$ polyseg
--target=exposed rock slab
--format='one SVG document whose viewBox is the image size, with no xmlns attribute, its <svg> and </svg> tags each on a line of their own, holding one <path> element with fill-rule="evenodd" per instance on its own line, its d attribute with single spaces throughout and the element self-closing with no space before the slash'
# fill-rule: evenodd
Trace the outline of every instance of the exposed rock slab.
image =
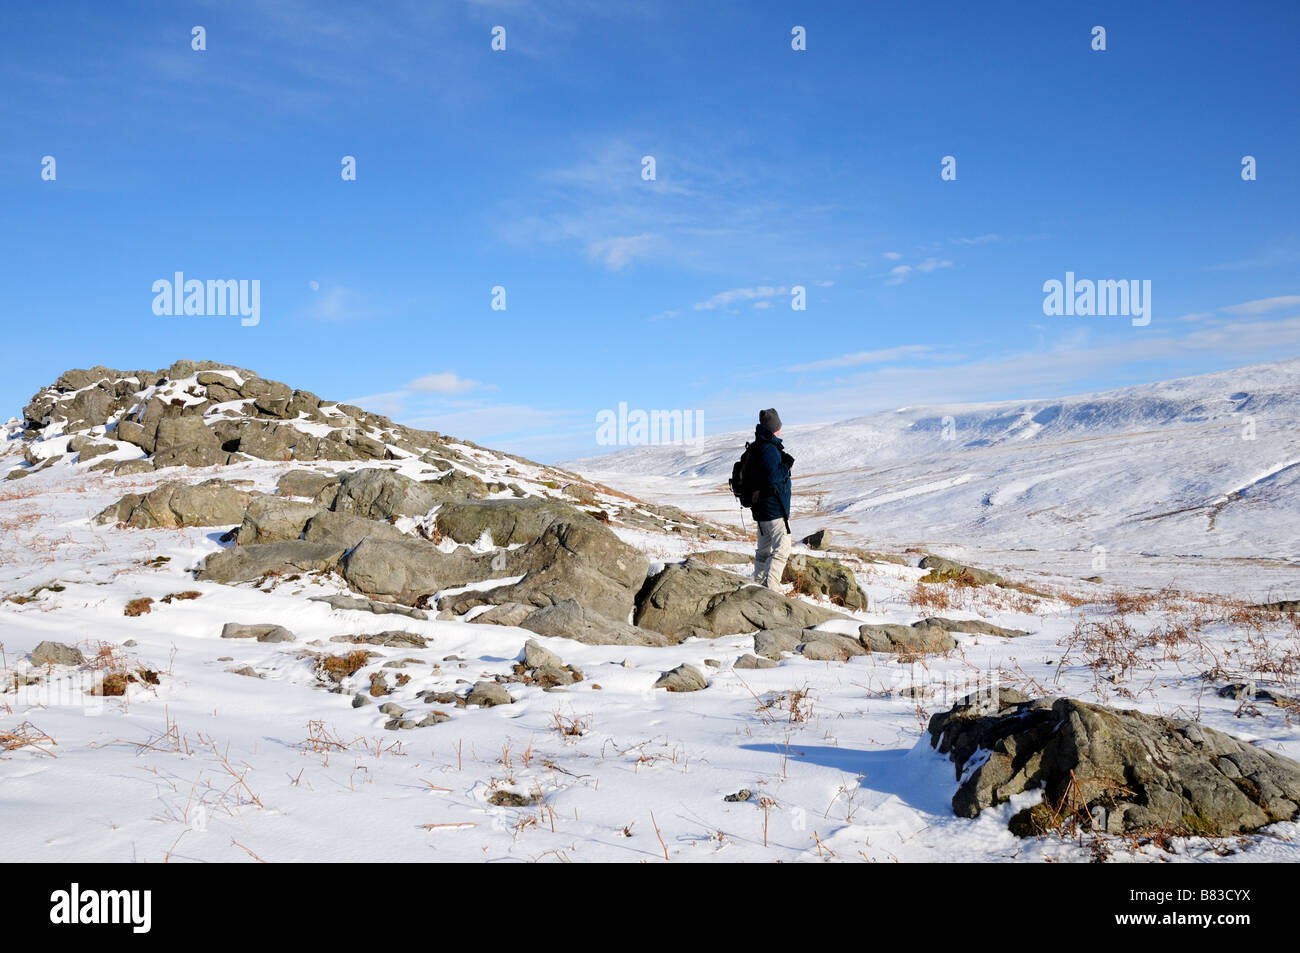
<svg viewBox="0 0 1300 953">
<path fill-rule="evenodd" d="M 636 625 L 664 633 L 679 641 L 688 637 L 712 637 L 763 629 L 786 627 L 808 628 L 834 618 L 843 618 L 839 614 L 808 603 L 787 598 L 740 576 L 688 560 L 683 564 L 670 565 L 650 581 L 638 605 L 634 620 Z"/>
<path fill-rule="evenodd" d="M 234 547 L 209 555 L 196 573 L 196 579 L 224 583 L 233 583 L 254 581 L 273 573 L 286 574 L 325 571 L 336 568 L 344 552 L 343 548 L 332 544 L 301 541 L 284 541 Z"/>
<path fill-rule="evenodd" d="M 674 640 L 660 633 L 613 620 L 582 607 L 574 599 L 535 610 L 518 625 L 543 636 L 568 638 L 588 644 L 638 645 L 662 646 L 674 644 Z"/>
<path fill-rule="evenodd" d="M 970 817 L 1027 789 L 1044 789 L 1044 803 L 1014 816 L 1010 828 L 1023 836 L 1056 827 L 1071 818 L 1112 834 L 1154 832 L 1211 836 L 1235 835 L 1295 817 L 1300 809 L 1300 763 L 1196 723 L 1088 704 L 1070 698 L 1027 698 L 1018 692 L 1004 691 L 965 698 L 950 710 L 933 716 L 929 725 L 931 744 L 953 761 L 960 783 L 952 803 L 957 816 Z"/>
</svg>

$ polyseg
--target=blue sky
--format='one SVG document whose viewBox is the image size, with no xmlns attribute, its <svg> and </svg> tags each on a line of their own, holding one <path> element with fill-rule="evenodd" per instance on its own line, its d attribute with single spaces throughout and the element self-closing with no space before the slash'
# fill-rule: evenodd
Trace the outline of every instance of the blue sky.
<svg viewBox="0 0 1300 953">
<path fill-rule="evenodd" d="M 217 359 L 420 425 L 549 461 L 596 453 L 596 414 L 617 407 L 700 410 L 708 433 L 749 427 L 758 407 L 778 406 L 786 423 L 839 419 L 902 405 L 1060 395 L 1238 366 L 1300 354 L 1300 6 L 1292 2 L 935 3 L 615 2 L 611 0 L 335 3 L 7 3 L 0 7 L 0 241 L 8 332 L 0 390 L 7 416 L 68 366 L 163 367 L 180 357 Z M 1044 316 L 1042 283 L 1070 271 L 1081 278 L 1151 280 L 1153 321 L 1139 328 L 1124 317 Z M 259 279 L 262 317 L 256 328 L 224 316 L 155 316 L 151 283 L 179 271 L 194 279 Z M 357 181 L 340 179 L 342 156 L 357 157 Z M 807 288 L 807 310 L 790 310 L 792 286 Z M 1256 157 L 1258 180 L 1241 180 L 1242 156 Z M 206 27 L 207 51 L 191 50 L 192 26 Z M 490 50 L 493 26 L 506 27 L 507 50 Z M 940 179 L 942 156 L 956 157 L 957 179 Z M 793 26 L 806 27 L 807 51 L 791 50 Z M 1093 26 L 1106 27 L 1107 51 L 1091 50 Z M 656 181 L 641 179 L 643 155 L 656 157 Z M 506 311 L 491 310 L 491 288 L 506 288 Z M 57 179 L 41 180 L 44 155 L 55 156 Z"/>
</svg>

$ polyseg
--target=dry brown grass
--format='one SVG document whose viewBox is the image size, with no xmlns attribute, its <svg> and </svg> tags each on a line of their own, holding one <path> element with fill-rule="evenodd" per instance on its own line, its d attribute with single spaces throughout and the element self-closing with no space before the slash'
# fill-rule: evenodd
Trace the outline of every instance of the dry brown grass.
<svg viewBox="0 0 1300 953">
<path fill-rule="evenodd" d="M 143 667 L 128 672 L 114 671 L 106 673 L 99 685 L 94 688 L 91 693 L 98 696 L 113 697 L 120 697 L 125 695 L 129 685 L 133 683 L 157 686 L 160 682 L 159 672 Z"/>
<path fill-rule="evenodd" d="M 141 597 L 132 600 L 127 603 L 124 609 L 124 615 L 130 617 L 137 617 L 151 612 L 154 599 L 147 597 Z"/>
<path fill-rule="evenodd" d="M 27 720 L 12 729 L 0 729 L 0 751 L 11 751 L 26 747 L 31 747 L 51 757 L 58 757 L 46 747 L 58 744 L 53 739 Z"/>
<path fill-rule="evenodd" d="M 942 583 L 928 583 L 918 581 L 908 596 L 909 604 L 919 609 L 933 611 L 940 611 L 966 608 L 970 601 L 968 591 L 959 591 L 960 587 L 955 587 Z"/>
<path fill-rule="evenodd" d="M 109 697 L 125 697 L 129 685 L 155 686 L 160 684 L 160 673 L 144 665 L 131 657 L 117 645 L 100 641 L 97 650 L 87 658 L 86 667 L 95 672 L 102 673 L 101 679 L 90 691 L 91 695 Z"/>
<path fill-rule="evenodd" d="M 316 672 L 317 676 L 323 680 L 336 684 L 341 683 L 343 679 L 352 676 L 367 664 L 371 658 L 377 657 L 376 653 L 365 650 L 356 650 L 340 655 L 318 655 Z"/>
<path fill-rule="evenodd" d="M 554 712 L 553 717 L 553 729 L 563 737 L 568 738 L 576 738 L 585 735 L 590 728 L 591 722 L 591 715 L 566 717 L 559 712 Z"/>
<path fill-rule="evenodd" d="M 183 591 L 169 594 L 161 598 L 161 602 L 168 605 L 174 601 L 186 601 L 198 599 L 204 594 L 194 590 Z"/>
</svg>

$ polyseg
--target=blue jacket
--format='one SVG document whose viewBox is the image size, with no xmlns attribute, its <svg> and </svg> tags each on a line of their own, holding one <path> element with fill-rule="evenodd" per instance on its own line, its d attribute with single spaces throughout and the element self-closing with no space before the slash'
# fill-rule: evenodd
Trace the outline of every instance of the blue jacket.
<svg viewBox="0 0 1300 953">
<path fill-rule="evenodd" d="M 762 425 L 757 425 L 755 434 L 758 457 L 755 463 L 755 478 L 763 490 L 757 503 L 752 509 L 753 519 L 758 520 L 778 520 L 790 514 L 791 486 L 791 467 L 784 461 L 783 441 Z"/>
</svg>

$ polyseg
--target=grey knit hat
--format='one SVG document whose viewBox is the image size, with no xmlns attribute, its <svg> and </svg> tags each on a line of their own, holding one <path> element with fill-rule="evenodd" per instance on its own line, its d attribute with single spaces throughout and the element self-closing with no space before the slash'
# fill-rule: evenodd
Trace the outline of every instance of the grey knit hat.
<svg viewBox="0 0 1300 953">
<path fill-rule="evenodd" d="M 781 430 L 782 426 L 782 422 L 778 413 L 775 409 L 769 408 L 759 412 L 759 423 L 764 427 L 774 434 Z"/>
</svg>

